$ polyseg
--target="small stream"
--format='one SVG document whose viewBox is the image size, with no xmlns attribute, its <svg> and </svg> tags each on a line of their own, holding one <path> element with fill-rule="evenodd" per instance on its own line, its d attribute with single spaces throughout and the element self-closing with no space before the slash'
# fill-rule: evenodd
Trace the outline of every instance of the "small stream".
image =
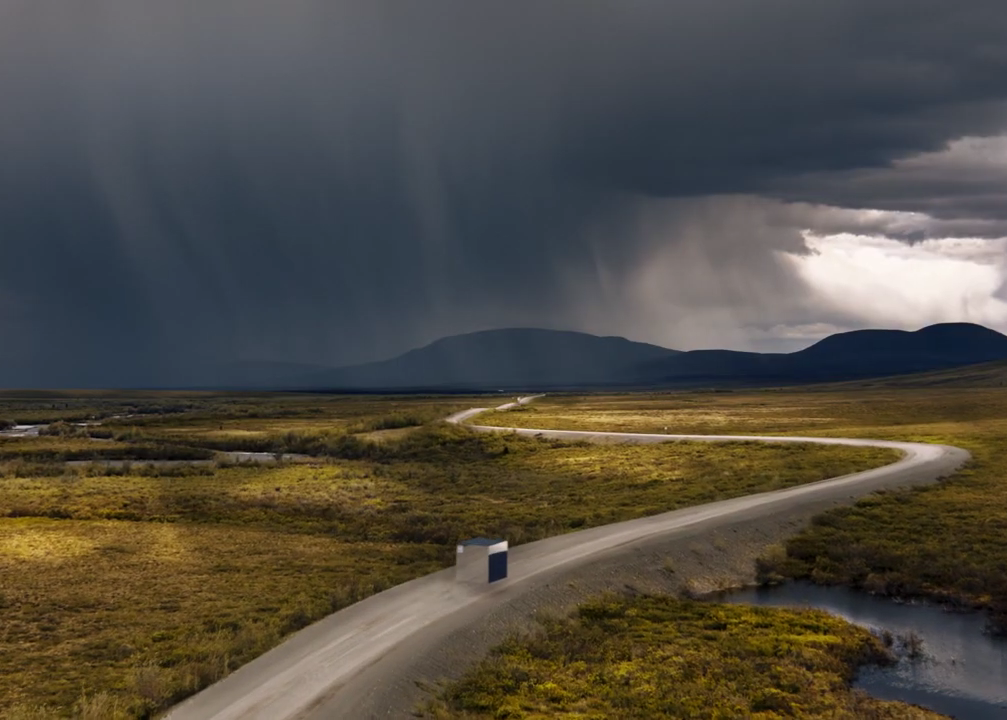
<svg viewBox="0 0 1007 720">
<path fill-rule="evenodd" d="M 111 468 L 121 468 L 126 466 L 169 467 L 184 465 L 211 465 L 218 461 L 239 464 L 256 464 L 267 465 L 279 462 L 293 462 L 302 463 L 316 461 L 318 459 L 307 455 L 290 453 L 282 454 L 278 457 L 275 453 L 235 451 L 217 451 L 213 460 L 161 460 L 151 459 L 143 460 L 115 459 L 97 460 L 77 460 L 67 461 L 67 466 L 79 466 L 100 465 Z M 0 431 L 0 438 L 18 438 L 39 437 L 41 432 L 48 424 L 38 425 L 17 425 Z M 74 424 L 82 427 L 91 426 L 101 426 L 102 420 Z M 131 417 L 130 415 L 119 415 L 107 419 L 116 419 Z M 89 438 L 95 442 L 108 442 L 102 438 Z"/>
<path fill-rule="evenodd" d="M 892 667 L 864 667 L 854 685 L 878 698 L 908 702 L 963 720 L 1007 720 L 1007 640 L 984 635 L 985 619 L 981 613 L 950 613 L 930 604 L 902 604 L 842 587 L 826 587 L 803 583 L 789 583 L 772 588 L 751 588 L 718 597 L 718 601 L 777 607 L 814 607 L 878 632 L 887 630 L 897 637 L 912 633 L 922 639 L 923 657 L 915 660 L 904 657 Z"/>
<path fill-rule="evenodd" d="M 0 437 L 9 437 L 13 438 L 30 437 L 37 437 L 44 425 L 16 425 L 7 429 L 0 430 Z"/>
</svg>

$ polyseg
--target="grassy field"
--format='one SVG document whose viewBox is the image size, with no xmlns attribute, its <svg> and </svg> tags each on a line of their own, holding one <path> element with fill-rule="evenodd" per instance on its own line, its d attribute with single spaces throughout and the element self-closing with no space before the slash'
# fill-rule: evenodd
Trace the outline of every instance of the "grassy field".
<svg viewBox="0 0 1007 720">
<path fill-rule="evenodd" d="M 332 461 L 314 466 L 246 467 L 219 468 L 209 478 L 197 471 L 188 476 L 98 476 L 65 474 L 59 478 L 10 478 L 0 486 L 0 515 L 169 522 L 255 523 L 280 528 L 340 535 L 349 539 L 432 541 L 452 546 L 460 536 L 488 532 L 507 535 L 512 542 L 523 542 L 570 529 L 652 514 L 730 496 L 785 487 L 890 462 L 898 456 L 890 450 L 865 448 L 853 452 L 833 446 L 673 443 L 637 447 L 581 445 L 513 437 L 476 435 L 458 428 L 438 427 L 424 430 L 384 451 L 383 461 Z"/>
<path fill-rule="evenodd" d="M 579 398 L 544 398 L 535 406 L 521 411 L 521 426 L 693 433 L 753 433 L 864 437 L 954 444 L 972 451 L 974 460 L 966 470 L 938 485 L 911 491 L 871 496 L 853 506 L 823 515 L 764 563 L 764 575 L 808 578 L 820 583 L 844 583 L 876 593 L 905 597 L 925 597 L 959 606 L 987 609 L 992 631 L 1007 632 L 1007 455 L 1007 390 L 997 387 L 867 387 L 850 384 L 840 392 L 832 390 L 676 394 Z M 513 424 L 518 416 L 483 416 L 488 423 Z"/>
<path fill-rule="evenodd" d="M 120 418 L 107 423 L 108 427 L 118 429 L 137 427 L 157 436 L 215 442 L 267 438 L 288 433 L 301 433 L 319 430 L 344 432 L 351 434 L 418 426 L 441 419 L 454 412 L 483 404 L 500 404 L 498 397 L 399 397 L 335 396 L 321 400 L 313 396 L 314 402 L 303 401 L 289 404 L 272 400 L 254 404 L 247 403 L 229 408 L 227 413 L 214 406 L 181 414 L 149 415 L 139 418 Z"/>
<path fill-rule="evenodd" d="M 369 441 L 400 438 L 415 428 L 435 422 L 459 410 L 481 405 L 501 403 L 498 396 L 394 396 L 382 397 L 360 396 L 295 396 L 228 398 L 228 403 L 206 398 L 185 413 L 153 413 L 137 416 L 114 417 L 86 432 L 93 438 L 140 444 L 203 450 L 284 453 L 351 458 L 373 457 L 377 450 Z"/>
<path fill-rule="evenodd" d="M 261 528 L 148 522 L 81 521 L 20 518 L 0 522 L 0 606 L 4 622 L 0 643 L 0 697 L 7 709 L 0 716 L 15 717 L 33 707 L 42 718 L 89 712 L 96 718 L 142 717 L 207 685 L 276 644 L 285 635 L 358 598 L 442 566 L 437 547 L 345 541 L 321 535 L 276 532 Z M 117 711 L 104 716 L 95 706 L 107 709 L 111 698 Z"/>
<path fill-rule="evenodd" d="M 12 425 L 53 423 L 42 429 L 42 437 L 26 438 L 0 437 L 0 477 L 15 472 L 41 474 L 57 472 L 39 465 L 71 461 L 138 460 L 206 460 L 214 457 L 216 451 L 244 451 L 357 457 L 368 452 L 358 440 L 382 440 L 441 419 L 455 411 L 482 404 L 499 404 L 498 396 L 359 396 L 231 393 L 223 395 L 175 392 L 86 392 L 76 395 L 60 391 L 4 391 L 0 393 L 0 430 Z"/>
<path fill-rule="evenodd" d="M 480 534 L 500 534 L 516 544 L 579 528 L 652 514 L 691 504 L 802 483 L 891 462 L 894 454 L 883 450 L 799 446 L 717 445 L 678 443 L 641 447 L 574 445 L 514 437 L 481 435 L 434 423 L 379 445 L 358 439 L 335 449 L 369 449 L 356 459 L 328 458 L 311 465 L 156 468 L 138 475 L 50 465 L 52 474 L 11 470 L 0 481 L 0 718 L 71 716 L 89 718 L 145 717 L 218 679 L 309 622 L 383 588 L 450 564 L 458 538 Z M 397 412 L 372 399 L 352 409 L 372 429 Z M 210 424 L 201 410 L 190 417 L 165 415 L 149 424 L 161 430 Z M 116 442 L 133 445 L 152 428 L 140 424 L 134 434 Z M 49 443 L 95 442 L 75 437 L 40 438 Z M 458 398 L 429 400 L 439 408 L 456 406 Z M 245 418 L 268 425 L 276 418 Z"/>
<path fill-rule="evenodd" d="M 170 431 L 189 429 L 198 434 L 224 426 L 239 431 L 266 432 L 309 428 L 344 429 L 356 432 L 419 424 L 443 417 L 456 410 L 482 405 L 498 405 L 507 400 L 494 396 L 435 396 L 413 395 L 389 396 L 355 395 L 326 395 L 302 393 L 218 393 L 183 391 L 9 391 L 0 391 L 0 423 L 16 421 L 21 424 L 35 424 L 59 421 L 74 422 L 101 420 L 114 427 L 151 426 Z"/>
<path fill-rule="evenodd" d="M 882 642 L 866 631 L 819 611 L 795 611 L 715 604 L 665 597 L 642 596 L 633 598 L 605 598 L 582 605 L 572 617 L 546 620 L 538 633 L 510 638 L 458 684 L 451 685 L 421 713 L 434 720 L 581 718 L 585 720 L 684 718 L 822 718 L 855 720 L 937 718 L 942 716 L 902 704 L 879 701 L 850 690 L 849 683 L 856 669 L 866 663 L 885 663 L 891 657 Z"/>
<path fill-rule="evenodd" d="M 25 463 L 48 464 L 70 461 L 95 461 L 115 459 L 149 460 L 153 459 L 172 460 L 202 460 L 212 458 L 214 452 L 202 448 L 145 441 L 137 442 L 124 442 L 118 441 L 98 442 L 86 437 L 27 437 L 23 438 L 0 438 L 0 476 L 16 473 L 15 467 L 23 468 Z"/>
</svg>

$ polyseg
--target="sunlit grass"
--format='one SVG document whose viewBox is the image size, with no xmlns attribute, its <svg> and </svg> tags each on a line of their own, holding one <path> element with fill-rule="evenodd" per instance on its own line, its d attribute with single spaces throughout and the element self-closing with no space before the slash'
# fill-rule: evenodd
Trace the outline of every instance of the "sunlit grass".
<svg viewBox="0 0 1007 720">
<path fill-rule="evenodd" d="M 4 625 L 0 637 L 0 708 L 47 706 L 54 716 L 68 715 L 76 708 L 97 708 L 133 717 L 175 701 L 208 684 L 272 646 L 290 632 L 354 600 L 451 563 L 459 538 L 496 533 L 516 544 L 580 528 L 653 514 L 692 504 L 803 483 L 891 462 L 896 455 L 886 450 L 826 447 L 675 443 L 639 447 L 575 445 L 502 435 L 484 435 L 438 424 L 383 446 L 376 460 L 336 460 L 316 465 L 218 468 L 209 475 L 97 475 L 64 473 L 53 477 L 8 477 L 0 481 L 0 589 Z"/>
<path fill-rule="evenodd" d="M 0 536 L 0 582 L 3 631 L 0 635 L 0 695 L 5 706 L 20 702 L 48 705 L 64 713 L 78 700 L 82 690 L 114 692 L 134 716 L 179 698 L 234 669 L 310 621 L 373 591 L 439 568 L 443 561 L 437 548 L 342 541 L 330 537 L 208 525 L 23 519 L 3 521 Z"/>
<path fill-rule="evenodd" d="M 542 399 L 534 408 L 512 415 L 483 416 L 493 423 L 510 424 L 518 418 L 526 426 L 684 433 L 756 433 L 859 437 L 953 444 L 970 450 L 975 458 L 968 468 L 940 485 L 867 498 L 855 506 L 826 513 L 787 545 L 790 561 L 778 564 L 773 572 L 823 583 L 845 583 L 877 593 L 904 597 L 921 596 L 958 605 L 988 608 L 993 628 L 1007 632 L 1007 456 L 1007 390 L 1000 388 L 884 388 L 868 390 L 852 388 L 843 392 L 769 391 L 758 393 L 710 393 Z"/>
<path fill-rule="evenodd" d="M 0 460 L 26 459 L 43 461 L 89 459 L 119 453 L 125 453 L 129 448 L 128 443 L 97 443 L 86 437 L 67 438 L 55 437 L 38 437 L 6 438 L 0 437 Z"/>
<path fill-rule="evenodd" d="M 277 409 L 277 417 L 264 416 L 265 408 L 216 416 L 206 410 L 188 414 L 119 419 L 89 430 L 92 437 L 136 444 L 151 444 L 199 448 L 216 451 L 241 451 L 351 458 L 374 455 L 366 449 L 375 445 L 367 442 L 402 438 L 412 430 L 442 421 L 447 416 L 466 407 L 462 398 L 412 399 L 357 400 L 320 406 L 310 406 L 293 413 Z"/>
<path fill-rule="evenodd" d="M 736 718 L 840 718 L 856 720 L 875 718 L 936 718 L 941 716 L 902 704 L 875 700 L 850 690 L 850 681 L 859 665 L 888 660 L 883 644 L 866 630 L 821 612 L 710 604 L 665 597 L 607 598 L 583 604 L 571 618 L 545 620 L 539 632 L 510 638 L 461 681 L 445 689 L 421 714 L 435 720 L 510 718 L 529 720 L 544 718 Z"/>
<path fill-rule="evenodd" d="M 497 397 L 400 395 L 395 396 L 257 393 L 253 392 L 220 393 L 187 391 L 91 391 L 0 390 L 0 421 L 16 421 L 23 424 L 47 423 L 59 420 L 73 422 L 107 419 L 111 424 L 122 426 L 141 424 L 203 428 L 232 424 L 240 430 L 243 422 L 249 422 L 252 430 L 256 429 L 255 421 L 281 426 L 287 423 L 332 427 L 356 425 L 362 431 L 381 429 L 415 419 L 419 415 L 429 418 L 442 417 L 458 409 L 494 403 Z"/>
<path fill-rule="evenodd" d="M 15 475 L 20 463 L 61 463 L 69 461 L 79 462 L 126 459 L 145 460 L 203 460 L 213 457 L 213 451 L 184 445 L 166 445 L 151 441 L 130 442 L 107 440 L 96 440 L 86 437 L 71 437 L 43 436 L 39 437 L 0 438 L 0 477 Z"/>
<path fill-rule="evenodd" d="M 582 446 L 512 437 L 477 436 L 458 429 L 429 430 L 426 449 L 385 461 L 337 461 L 315 466 L 246 467 L 222 468 L 209 477 L 72 476 L 57 478 L 12 478 L 0 485 L 0 516 L 203 522 L 262 526 L 309 532 L 335 533 L 347 538 L 383 541 L 407 539 L 452 544 L 464 535 L 496 532 L 518 543 L 563 530 L 643 516 L 741 494 L 777 489 L 885 464 L 899 457 L 892 450 L 793 445 L 671 443 L 645 446 Z"/>
</svg>

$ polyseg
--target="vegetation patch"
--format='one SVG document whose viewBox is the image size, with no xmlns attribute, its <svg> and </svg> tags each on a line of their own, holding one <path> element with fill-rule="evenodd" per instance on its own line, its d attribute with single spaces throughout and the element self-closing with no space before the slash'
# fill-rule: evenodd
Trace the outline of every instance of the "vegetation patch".
<svg viewBox="0 0 1007 720">
<path fill-rule="evenodd" d="M 459 682 L 448 687 L 420 713 L 435 720 L 508 718 L 527 720 L 543 718 L 732 718 L 937 718 L 942 716 L 904 704 L 880 701 L 851 690 L 850 683 L 860 665 L 892 661 L 882 642 L 867 631 L 823 612 L 712 604 L 663 596 L 640 596 L 632 598 L 608 597 L 582 605 L 570 618 L 544 620 L 539 631 L 509 639 Z"/>
<path fill-rule="evenodd" d="M 852 507 L 830 511 L 815 519 L 811 526 L 786 543 L 786 553 L 775 572 L 786 577 L 808 579 L 819 584 L 844 584 L 876 594 L 900 598 L 926 598 L 959 609 L 975 608 L 988 610 L 988 629 L 995 634 L 1007 635 L 1007 514 L 1004 467 L 998 451 L 984 444 L 958 443 L 974 451 L 973 465 L 948 483 L 911 492 L 881 494 L 866 498 Z"/>
<path fill-rule="evenodd" d="M 356 427 L 362 430 L 380 429 L 381 418 L 396 418 L 389 422 L 402 422 L 402 417 L 435 419 L 469 407 L 494 404 L 498 397 L 472 396 L 400 395 L 391 396 L 288 393 L 161 391 L 104 391 L 0 390 L 0 418 L 24 424 L 102 422 L 119 426 L 142 425 L 189 428 L 229 426 L 278 426 L 287 422 L 318 427 Z"/>
<path fill-rule="evenodd" d="M 322 535 L 291 534 L 255 529 L 179 523 L 80 521 L 25 518 L 0 522 L 0 614 L 4 620 L 0 643 L 0 717 L 16 717 L 17 707 L 43 706 L 48 718 L 70 715 L 93 703 L 95 696 L 112 697 L 119 711 L 104 718 L 145 717 L 220 678 L 315 619 L 374 592 L 442 567 L 439 548 L 344 541 Z"/>
<path fill-rule="evenodd" d="M 808 482 L 891 462 L 891 451 L 814 446 L 683 443 L 628 447 L 562 443 L 507 435 L 478 434 L 447 424 L 427 424 L 397 440 L 374 444 L 339 431 L 344 457 L 310 465 L 216 467 L 212 465 L 108 469 L 16 460 L 0 480 L 0 671 L 0 717 L 25 717 L 37 707 L 44 717 L 145 717 L 208 685 L 312 621 L 373 592 L 449 565 L 459 538 L 495 533 L 517 544 L 576 529 L 653 514 L 688 505 Z M 85 437 L 53 436 L 28 440 L 55 451 L 103 444 Z M 134 448 L 147 441 L 124 439 L 108 442 Z"/>
<path fill-rule="evenodd" d="M 860 437 L 951 444 L 970 450 L 974 458 L 967 468 L 939 484 L 907 491 L 882 493 L 865 498 L 854 506 L 825 513 L 761 565 L 766 579 L 799 578 L 827 584 L 845 584 L 885 596 L 925 598 L 959 608 L 985 608 L 992 633 L 1007 634 L 1007 454 L 1007 388 L 862 387 L 851 385 L 838 390 L 789 390 L 737 393 L 690 393 L 542 399 L 521 423 L 541 427 L 575 427 L 649 432 L 750 434 L 754 433 Z M 506 424 L 505 413 L 488 421 Z"/>
<path fill-rule="evenodd" d="M 205 460 L 214 457 L 214 452 L 210 449 L 142 440 L 135 442 L 120 441 L 98 442 L 87 436 L 75 435 L 45 435 L 36 437 L 0 438 L 0 463 L 15 461 L 30 463 L 60 463 L 72 461 L 142 460 Z"/>
<path fill-rule="evenodd" d="M 892 451 L 872 448 L 852 449 L 832 446 L 679 443 L 639 446 L 569 444 L 510 436 L 477 434 L 452 426 L 427 428 L 398 442 L 364 447 L 376 460 L 334 461 L 316 466 L 222 467 L 213 473 L 156 471 L 151 473 L 63 473 L 57 477 L 11 477 L 0 485 L 0 516 L 204 523 L 265 527 L 287 531 L 322 533 L 349 541 L 433 543 L 451 549 L 462 537 L 489 533 L 502 535 L 516 544 L 584 527 L 605 524 L 754 492 L 774 490 L 881 465 L 898 457 Z"/>
</svg>

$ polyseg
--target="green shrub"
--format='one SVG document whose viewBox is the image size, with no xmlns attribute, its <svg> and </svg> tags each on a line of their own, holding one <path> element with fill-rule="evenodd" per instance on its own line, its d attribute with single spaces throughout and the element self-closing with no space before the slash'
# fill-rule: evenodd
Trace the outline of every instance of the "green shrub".
<svg viewBox="0 0 1007 720">
<path fill-rule="evenodd" d="M 820 611 L 772 609 L 739 605 L 722 605 L 662 596 L 639 595 L 631 598 L 608 596 L 585 603 L 569 618 L 541 617 L 539 631 L 508 638 L 461 680 L 450 685 L 417 713 L 426 718 L 482 720 L 505 717 L 631 717 L 640 720 L 676 717 L 705 718 L 736 717 L 864 717 L 909 718 L 938 717 L 906 705 L 873 700 L 851 691 L 850 683 L 860 665 L 893 662 L 893 655 L 870 632 Z"/>
</svg>

